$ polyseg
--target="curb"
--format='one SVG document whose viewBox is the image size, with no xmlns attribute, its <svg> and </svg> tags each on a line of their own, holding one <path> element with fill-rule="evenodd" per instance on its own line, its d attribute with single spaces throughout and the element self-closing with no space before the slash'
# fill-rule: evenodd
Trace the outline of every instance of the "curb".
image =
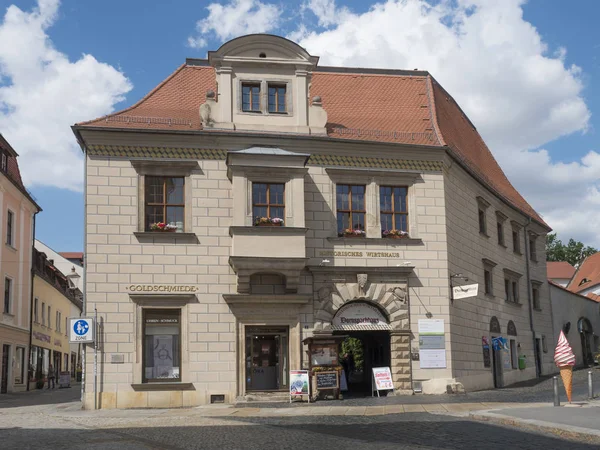
<svg viewBox="0 0 600 450">
<path fill-rule="evenodd" d="M 562 438 L 593 443 L 600 443 L 600 430 L 579 427 L 538 420 L 516 418 L 511 416 L 484 411 L 478 411 L 469 413 L 469 418 L 475 420 L 496 423 L 500 425 L 506 425 L 554 434 Z"/>
</svg>

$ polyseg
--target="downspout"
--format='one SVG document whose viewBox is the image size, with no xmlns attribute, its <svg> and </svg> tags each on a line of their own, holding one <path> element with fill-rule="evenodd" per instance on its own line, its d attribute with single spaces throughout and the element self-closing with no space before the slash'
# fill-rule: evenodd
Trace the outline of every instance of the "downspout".
<svg viewBox="0 0 600 450">
<path fill-rule="evenodd" d="M 528 222 L 524 226 L 524 239 L 525 247 L 524 249 L 526 265 L 526 272 L 527 290 L 528 304 L 530 327 L 532 335 L 534 361 L 536 369 L 536 377 L 540 377 L 541 369 L 538 365 L 537 348 L 533 317 L 532 290 L 531 284 L 530 263 L 530 250 L 528 232 L 528 228 L 532 221 L 530 217 L 528 217 Z"/>
<path fill-rule="evenodd" d="M 82 311 L 80 316 L 87 317 L 87 300 L 86 302 L 87 294 L 86 284 L 87 274 L 87 265 L 86 261 L 87 253 L 87 176 L 87 155 L 86 148 L 82 146 L 84 157 L 84 189 L 83 193 L 84 199 L 84 234 L 83 251 L 82 302 Z M 83 405 L 85 400 L 86 363 L 86 356 L 87 346 L 83 344 L 83 350 L 81 353 L 81 361 L 80 359 L 82 373 L 81 384 L 81 397 L 80 399 Z M 81 343 L 79 347 L 81 349 Z"/>
<path fill-rule="evenodd" d="M 29 368 L 31 366 L 32 346 L 33 320 L 34 298 L 34 255 L 36 223 L 36 217 L 38 213 L 37 210 L 33 215 L 33 225 L 32 223 L 33 233 L 32 248 L 30 249 L 31 253 L 30 281 L 30 319 L 29 342 L 29 348 L 27 363 L 27 381 L 26 390 L 30 391 Z"/>
</svg>

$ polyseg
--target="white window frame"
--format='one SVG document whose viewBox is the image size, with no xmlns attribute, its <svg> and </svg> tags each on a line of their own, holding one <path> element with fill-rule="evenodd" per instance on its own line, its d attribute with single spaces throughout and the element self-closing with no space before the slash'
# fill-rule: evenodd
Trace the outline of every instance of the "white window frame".
<svg viewBox="0 0 600 450">
<path fill-rule="evenodd" d="M 12 248 L 15 248 L 15 219 L 16 215 L 11 209 L 7 209 L 7 223 L 6 221 L 7 229 L 5 239 L 6 245 Z M 9 220 L 10 222 L 10 236 L 8 232 L 9 228 Z M 10 237 L 10 242 L 8 241 Z"/>
</svg>

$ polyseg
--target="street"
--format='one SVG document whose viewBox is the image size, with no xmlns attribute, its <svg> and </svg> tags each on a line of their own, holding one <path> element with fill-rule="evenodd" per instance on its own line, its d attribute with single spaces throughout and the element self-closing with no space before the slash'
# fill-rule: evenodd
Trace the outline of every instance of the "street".
<svg viewBox="0 0 600 450">
<path fill-rule="evenodd" d="M 515 448 L 524 449 L 597 449 L 600 436 L 583 436 L 562 431 L 551 431 L 486 420 L 474 420 L 472 416 L 486 409 L 506 415 L 514 410 L 514 417 L 532 415 L 555 421 L 557 416 L 567 417 L 576 425 L 575 412 L 592 424 L 600 421 L 600 408 L 596 401 L 581 408 L 553 408 L 547 403 L 518 402 L 525 392 L 537 392 L 540 399 L 548 394 L 547 380 L 532 386 L 473 393 L 448 401 L 448 396 L 421 396 L 356 399 L 349 401 L 289 405 L 284 403 L 265 405 L 250 404 L 230 406 L 218 405 L 197 408 L 161 410 L 115 410 L 81 411 L 79 400 L 79 388 L 48 390 L 4 396 L 0 399 L 0 448 L 5 449 L 190 449 L 272 449 L 282 450 L 323 448 L 328 449 L 497 449 Z M 584 370 L 577 374 L 576 391 L 581 398 Z"/>
</svg>

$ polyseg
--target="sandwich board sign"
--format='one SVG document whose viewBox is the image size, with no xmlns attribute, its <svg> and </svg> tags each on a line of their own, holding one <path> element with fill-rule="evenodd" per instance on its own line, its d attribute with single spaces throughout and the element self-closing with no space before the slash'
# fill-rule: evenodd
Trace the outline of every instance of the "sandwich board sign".
<svg viewBox="0 0 600 450">
<path fill-rule="evenodd" d="M 309 374 L 308 370 L 290 370 L 290 402 L 292 401 L 292 397 L 297 396 L 301 396 L 306 395 L 310 404 L 309 378 Z"/>
<path fill-rule="evenodd" d="M 95 324 L 93 318 L 77 317 L 79 318 L 70 318 L 70 326 L 69 343 L 93 343 L 95 340 Z"/>
<path fill-rule="evenodd" d="M 373 390 L 372 395 L 374 396 L 373 392 L 377 391 L 378 398 L 380 396 L 378 391 L 385 390 L 393 390 L 394 388 L 390 368 L 388 367 L 383 367 L 375 368 L 372 369 L 373 373 Z"/>
</svg>

